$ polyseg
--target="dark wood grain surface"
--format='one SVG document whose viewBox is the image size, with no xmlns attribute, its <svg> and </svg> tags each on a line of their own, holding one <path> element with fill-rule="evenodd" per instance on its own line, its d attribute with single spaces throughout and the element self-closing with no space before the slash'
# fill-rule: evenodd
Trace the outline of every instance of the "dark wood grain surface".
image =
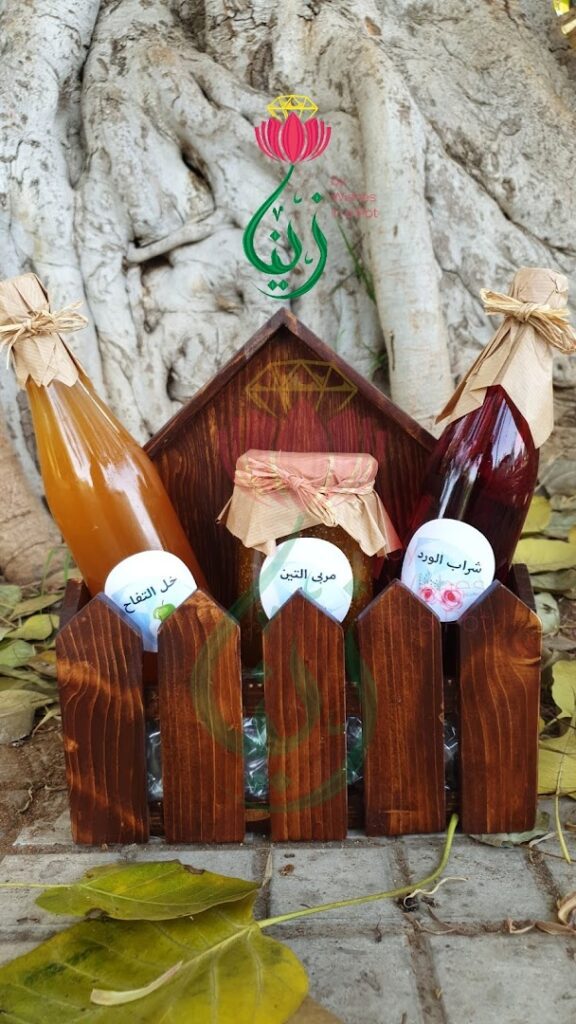
<svg viewBox="0 0 576 1024">
<path fill-rule="evenodd" d="M 242 738 L 242 691 L 239 646 L 239 626 L 210 597 L 198 590 L 168 618 L 159 631 L 158 684 L 164 791 L 163 808 L 165 833 L 169 842 L 224 842 L 241 841 L 244 836 L 244 804 Z"/>
<path fill-rule="evenodd" d="M 369 452 L 379 461 L 376 488 L 402 536 L 417 496 L 425 464 L 433 439 L 420 427 L 284 309 L 273 317 L 191 401 L 151 439 L 146 448 L 157 466 L 207 577 L 211 593 L 227 608 L 238 612 L 237 540 L 224 528 L 217 525 L 215 520 L 232 493 L 236 458 L 250 448 L 300 451 Z"/>
<path fill-rule="evenodd" d="M 443 706 L 441 625 L 432 612 L 399 582 L 393 582 L 358 618 L 358 633 L 361 662 L 365 756 L 364 773 L 365 805 L 365 828 L 368 835 L 393 835 L 405 833 L 438 831 L 444 828 L 445 814 L 442 714 Z"/>
<path fill-rule="evenodd" d="M 73 836 L 76 842 L 87 844 L 144 842 L 148 837 L 148 815 L 146 785 L 144 715 L 142 695 L 142 644 L 138 632 L 122 618 L 105 597 L 99 595 L 81 609 L 58 633 L 56 644 L 62 723 Z"/>
<path fill-rule="evenodd" d="M 298 592 L 280 610 L 264 629 L 265 700 L 268 724 L 271 834 L 274 841 L 343 839 L 347 830 L 347 801 L 346 778 L 344 646 L 341 626 Z"/>
<path fill-rule="evenodd" d="M 541 624 L 536 614 L 499 582 L 495 582 L 459 621 L 460 647 L 460 760 L 462 829 L 467 832 L 477 833 L 526 831 L 533 827 L 536 813 L 538 727 L 540 684 Z"/>
</svg>

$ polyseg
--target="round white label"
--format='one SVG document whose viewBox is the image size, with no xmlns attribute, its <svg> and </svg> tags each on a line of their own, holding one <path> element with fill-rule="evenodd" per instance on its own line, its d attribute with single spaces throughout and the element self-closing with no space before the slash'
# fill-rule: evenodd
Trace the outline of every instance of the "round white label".
<svg viewBox="0 0 576 1024">
<path fill-rule="evenodd" d="M 159 550 L 150 550 L 137 553 L 123 560 L 115 566 L 106 579 L 104 592 L 118 607 L 122 609 L 142 634 L 144 651 L 158 651 L 157 635 L 162 622 L 198 588 L 192 574 L 185 564 L 173 554 Z"/>
<path fill-rule="evenodd" d="M 465 523 L 450 519 L 438 519 L 424 523 L 416 532 L 409 543 L 402 568 L 401 581 L 434 611 L 442 621 L 456 621 L 489 585 L 494 578 L 495 566 L 494 554 L 490 544 L 481 532 Z"/>
<path fill-rule="evenodd" d="M 259 590 L 261 603 L 267 616 L 271 618 L 296 591 L 300 590 L 339 621 L 344 619 L 351 605 L 353 586 L 352 567 L 346 555 L 332 543 L 318 538 L 294 538 L 278 545 L 276 551 L 265 559 L 259 577 Z"/>
</svg>

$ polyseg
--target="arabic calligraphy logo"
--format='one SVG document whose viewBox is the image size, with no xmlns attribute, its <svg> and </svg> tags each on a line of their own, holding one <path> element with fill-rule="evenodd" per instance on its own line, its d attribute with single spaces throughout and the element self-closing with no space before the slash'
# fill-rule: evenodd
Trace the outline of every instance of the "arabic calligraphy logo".
<svg viewBox="0 0 576 1024">
<path fill-rule="evenodd" d="M 280 219 L 285 210 L 283 203 L 276 205 L 289 183 L 296 164 L 317 158 L 328 147 L 332 128 L 314 116 L 318 108 L 309 97 L 302 95 L 282 95 L 266 106 L 271 118 L 254 127 L 256 142 L 264 154 L 273 159 L 290 164 L 287 174 L 278 187 L 259 208 L 251 219 L 244 233 L 243 246 L 246 257 L 255 268 L 273 279 L 267 285 L 268 291 L 258 289 L 274 298 L 295 298 L 304 294 L 316 284 L 325 267 L 328 247 L 326 238 L 321 229 L 315 212 L 311 222 L 311 232 L 318 251 L 318 258 L 310 276 L 302 285 L 287 293 L 289 283 L 284 276 L 281 281 L 274 278 L 288 274 L 298 265 L 303 252 L 302 243 L 289 218 L 284 234 L 287 247 L 293 251 L 293 258 L 284 263 L 275 246 L 268 260 L 259 256 L 255 247 L 255 235 L 270 209 L 276 222 L 280 227 Z M 283 234 L 275 227 L 268 236 L 274 242 L 278 242 Z M 325 196 L 316 191 L 310 198 L 317 205 Z M 304 197 L 294 193 L 291 202 L 297 206 L 302 203 Z M 311 266 L 315 260 L 305 252 L 304 265 Z M 280 294 L 273 294 L 279 288 Z"/>
</svg>

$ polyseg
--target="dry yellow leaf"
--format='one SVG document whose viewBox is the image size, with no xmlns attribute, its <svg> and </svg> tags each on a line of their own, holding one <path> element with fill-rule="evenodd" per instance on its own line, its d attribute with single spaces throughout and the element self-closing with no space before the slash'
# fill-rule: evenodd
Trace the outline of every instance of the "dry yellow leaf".
<svg viewBox="0 0 576 1024">
<path fill-rule="evenodd" d="M 518 544 L 514 556 L 514 561 L 526 564 L 530 572 L 546 572 L 569 568 L 576 566 L 576 543 L 571 543 L 558 540 L 552 540 L 536 537 L 522 538 Z"/>
<path fill-rule="evenodd" d="M 566 795 L 576 799 L 576 733 L 571 724 L 564 736 L 539 740 L 538 788 L 539 794 L 555 794 Z"/>
<path fill-rule="evenodd" d="M 563 660 L 555 663 L 552 670 L 553 674 L 552 696 L 556 704 L 560 710 L 560 717 L 572 718 L 575 712 L 576 706 L 576 661 Z"/>
<path fill-rule="evenodd" d="M 540 533 L 548 526 L 551 516 L 551 508 L 550 501 L 546 497 L 537 495 L 532 498 L 527 517 L 522 530 L 522 535 L 527 534 Z"/>
</svg>

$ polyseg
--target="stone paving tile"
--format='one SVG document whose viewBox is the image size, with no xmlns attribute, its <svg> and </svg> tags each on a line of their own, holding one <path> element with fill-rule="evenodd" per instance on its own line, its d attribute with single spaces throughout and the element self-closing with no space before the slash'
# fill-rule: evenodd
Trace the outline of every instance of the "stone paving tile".
<svg viewBox="0 0 576 1024">
<path fill-rule="evenodd" d="M 109 863 L 117 859 L 113 854 L 100 852 L 80 855 L 61 854 L 33 855 L 8 855 L 0 863 L 0 881 L 45 883 L 43 884 L 73 882 L 92 866 Z M 41 909 L 34 902 L 40 891 L 36 889 L 0 889 L 0 940 L 10 939 L 25 940 L 34 938 L 38 942 L 78 919 L 56 916 Z"/>
<path fill-rule="evenodd" d="M 14 843 L 14 847 L 45 846 L 62 846 L 66 847 L 73 846 L 68 806 L 60 814 L 44 821 L 35 821 L 32 825 L 26 826 L 22 829 Z M 67 804 L 67 798 L 63 801 Z"/>
<path fill-rule="evenodd" d="M 445 875 L 465 877 L 467 881 L 448 882 L 434 894 L 434 912 L 444 921 L 475 922 L 498 922 L 510 917 L 515 919 L 550 918 L 551 896 L 528 867 L 526 850 L 522 848 L 498 848 L 482 844 L 463 836 L 456 836 Z M 416 881 L 432 871 L 439 861 L 443 844 L 443 837 L 412 837 L 402 839 L 403 847 L 413 880 Z"/>
<path fill-rule="evenodd" d="M 576 1019 L 576 970 L 574 960 L 574 940 L 532 933 L 522 936 L 487 935 L 470 938 L 451 935 L 431 938 L 430 944 L 447 1014 L 447 1024 L 545 1024 L 573 1024 Z"/>
<path fill-rule="evenodd" d="M 386 847 L 366 847 L 345 844 L 340 847 L 302 848 L 295 845 L 273 847 L 273 883 L 270 896 L 270 915 L 272 916 L 302 907 L 376 893 L 403 884 L 391 855 L 395 844 L 389 840 Z M 401 916 L 392 901 L 386 900 L 360 906 L 329 911 L 330 920 L 351 923 L 355 921 L 382 921 L 397 926 Z"/>
<path fill-rule="evenodd" d="M 383 935 L 379 942 L 361 932 L 348 932 L 344 929 L 341 935 L 330 937 L 315 935 L 290 936 L 289 927 L 273 929 L 274 936 L 290 946 L 305 966 L 309 975 L 311 996 L 333 1012 L 346 1024 L 424 1024 L 427 1019 L 421 1012 L 407 939 L 401 935 L 395 936 Z M 461 1018 L 456 1024 L 465 1024 L 465 1018 Z"/>
<path fill-rule="evenodd" d="M 33 948 L 39 943 L 35 940 L 25 941 L 0 940 L 0 964 L 10 961 L 18 957 L 23 955 Z"/>
</svg>

